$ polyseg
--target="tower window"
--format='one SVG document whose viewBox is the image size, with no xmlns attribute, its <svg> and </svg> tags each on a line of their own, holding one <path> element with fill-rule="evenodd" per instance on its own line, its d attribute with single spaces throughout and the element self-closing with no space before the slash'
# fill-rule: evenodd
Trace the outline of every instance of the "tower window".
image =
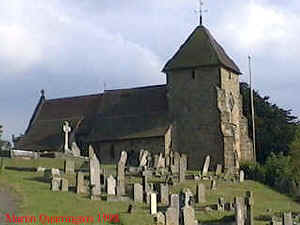
<svg viewBox="0 0 300 225">
<path fill-rule="evenodd" d="M 192 79 L 195 80 L 195 70 L 193 70 L 192 73 Z"/>
</svg>

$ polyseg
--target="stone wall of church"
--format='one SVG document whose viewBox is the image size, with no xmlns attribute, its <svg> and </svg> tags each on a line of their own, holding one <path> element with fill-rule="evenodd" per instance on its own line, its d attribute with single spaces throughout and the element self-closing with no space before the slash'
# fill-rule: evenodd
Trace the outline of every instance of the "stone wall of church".
<svg viewBox="0 0 300 225">
<path fill-rule="evenodd" d="M 165 144 L 164 137 L 149 137 L 151 138 L 146 138 L 134 139 L 115 141 L 101 142 L 93 144 L 93 146 L 95 149 L 97 155 L 100 160 L 101 163 L 108 164 L 114 164 L 118 162 L 122 151 L 127 151 L 128 155 L 128 161 L 130 157 L 131 158 L 136 158 L 138 155 L 140 150 L 143 149 L 153 153 L 162 153 L 164 152 Z"/>
<path fill-rule="evenodd" d="M 220 82 L 219 69 L 215 67 L 209 67 L 203 68 L 172 71 L 167 73 L 168 87 L 168 98 L 170 115 L 174 132 L 172 132 L 172 148 L 176 151 L 187 154 L 188 158 L 188 167 L 191 169 L 201 169 L 206 155 L 211 155 L 211 165 L 212 167 L 219 163 L 224 164 L 223 136 L 222 135 L 220 125 L 220 113 L 217 107 L 217 92 L 216 87 L 220 87 Z"/>
</svg>

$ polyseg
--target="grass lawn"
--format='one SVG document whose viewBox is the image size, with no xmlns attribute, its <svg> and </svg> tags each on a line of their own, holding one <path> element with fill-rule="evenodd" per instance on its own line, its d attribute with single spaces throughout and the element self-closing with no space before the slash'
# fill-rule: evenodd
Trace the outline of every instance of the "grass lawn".
<svg viewBox="0 0 300 225">
<path fill-rule="evenodd" d="M 78 195 L 73 192 L 53 192 L 49 191 L 50 183 L 42 182 L 40 178 L 44 174 L 30 171 L 21 171 L 4 169 L 0 175 L 0 183 L 2 187 L 8 188 L 19 197 L 18 206 L 19 206 L 18 215 L 28 216 L 32 215 L 38 218 L 41 213 L 50 216 L 92 216 L 95 220 L 94 224 L 102 224 L 97 222 L 99 212 L 100 214 L 118 214 L 122 225 L 149 225 L 153 224 L 153 220 L 149 213 L 149 207 L 145 204 L 136 205 L 135 210 L 133 214 L 127 214 L 128 205 L 133 202 L 117 202 L 95 201 L 89 200 L 87 195 Z M 279 193 L 262 184 L 252 181 L 246 181 L 242 184 L 237 184 L 217 183 L 217 191 L 207 191 L 207 203 L 199 205 L 197 203 L 194 208 L 198 209 L 203 206 L 216 204 L 219 197 L 224 197 L 226 201 L 233 201 L 234 196 L 245 196 L 245 192 L 249 190 L 254 192 L 255 204 L 254 202 L 255 224 L 266 224 L 266 221 L 258 220 L 264 216 L 287 211 L 300 212 L 300 205 L 290 197 Z M 23 160 L 17 159 L 5 159 L 5 167 L 25 167 L 29 168 L 38 166 L 63 169 L 63 160 L 53 159 Z M 207 212 L 196 210 L 196 218 L 201 222 L 216 222 L 232 218 L 233 213 L 229 212 Z M 170 192 L 175 193 L 179 192 L 182 188 L 189 187 L 195 194 L 197 181 L 189 180 L 183 184 L 174 186 L 170 188 Z M 113 171 L 116 169 L 112 166 L 105 166 L 105 169 Z M 74 177 L 68 177 L 71 185 L 74 185 Z M 76 168 L 80 167 L 82 163 L 80 160 L 76 162 Z M 209 180 L 204 183 L 208 190 L 209 184 Z M 131 179 L 130 182 L 136 182 L 137 179 Z M 266 211 L 271 208 L 271 212 Z"/>
</svg>

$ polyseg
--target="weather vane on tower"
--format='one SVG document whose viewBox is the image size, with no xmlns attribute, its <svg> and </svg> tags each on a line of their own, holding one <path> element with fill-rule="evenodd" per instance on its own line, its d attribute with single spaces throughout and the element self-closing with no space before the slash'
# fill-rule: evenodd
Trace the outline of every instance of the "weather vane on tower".
<svg viewBox="0 0 300 225">
<path fill-rule="evenodd" d="M 204 4 L 202 0 L 199 0 L 199 10 L 195 10 L 196 13 L 199 13 L 200 16 L 199 21 L 199 25 L 202 25 L 203 19 L 203 13 L 207 12 L 209 11 L 205 9 L 204 11 L 203 6 Z"/>
</svg>

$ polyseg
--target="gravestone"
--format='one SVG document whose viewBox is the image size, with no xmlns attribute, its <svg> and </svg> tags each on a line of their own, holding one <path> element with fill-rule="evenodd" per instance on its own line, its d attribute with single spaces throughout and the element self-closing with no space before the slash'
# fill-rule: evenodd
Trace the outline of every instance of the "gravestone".
<svg viewBox="0 0 300 225">
<path fill-rule="evenodd" d="M 204 165 L 203 166 L 202 172 L 202 176 L 207 176 L 208 171 L 210 164 L 210 156 L 208 156 L 210 155 L 206 156 Z"/>
<path fill-rule="evenodd" d="M 116 195 L 116 180 L 111 174 L 107 179 L 107 194 L 110 195 Z"/>
<path fill-rule="evenodd" d="M 160 153 L 158 159 L 157 165 L 156 168 L 165 168 L 165 158 L 164 158 L 162 153 Z"/>
<path fill-rule="evenodd" d="M 80 149 L 74 140 L 71 145 L 71 148 L 73 156 L 78 157 L 80 157 L 81 154 Z"/>
<path fill-rule="evenodd" d="M 134 202 L 137 202 L 142 203 L 143 201 L 143 186 L 141 184 L 137 183 L 135 183 L 134 186 L 133 195 L 134 193 Z"/>
<path fill-rule="evenodd" d="M 169 207 L 166 212 L 166 225 L 179 225 L 179 214 L 176 208 Z"/>
<path fill-rule="evenodd" d="M 153 215 L 157 213 L 157 194 L 155 193 L 151 193 L 150 196 L 150 214 Z"/>
<path fill-rule="evenodd" d="M 188 207 L 187 205 L 182 208 L 183 218 L 183 223 L 181 224 L 186 225 L 193 225 L 197 224 L 195 222 L 195 213 L 193 208 L 189 206 Z"/>
<path fill-rule="evenodd" d="M 84 175 L 83 173 L 79 171 L 77 174 L 76 179 L 76 193 L 78 194 L 83 193 L 87 193 L 88 191 L 87 186 L 85 184 L 84 179 Z"/>
<path fill-rule="evenodd" d="M 140 156 L 140 161 L 139 166 L 142 167 L 146 166 L 147 164 L 147 160 L 149 153 L 149 152 L 144 150 L 144 152 L 143 150 L 140 154 L 141 158 Z"/>
<path fill-rule="evenodd" d="M 60 173 L 59 169 L 52 168 L 50 169 L 45 169 L 44 172 L 44 177 L 47 181 L 51 181 L 52 178 L 56 177 L 60 177 Z"/>
<path fill-rule="evenodd" d="M 292 213 L 290 212 L 288 213 L 283 213 L 282 221 L 282 225 L 292 225 L 293 224 L 292 217 Z"/>
<path fill-rule="evenodd" d="M 165 205 L 168 205 L 169 203 L 169 199 L 168 188 L 168 184 L 162 184 L 161 182 L 160 187 L 160 193 L 159 191 L 160 197 L 160 202 Z"/>
<path fill-rule="evenodd" d="M 245 174 L 244 176 L 244 172 L 245 171 L 241 170 L 239 176 L 239 182 L 242 183 L 244 182 L 244 178 Z"/>
<path fill-rule="evenodd" d="M 75 162 L 72 160 L 68 159 L 64 161 L 64 172 L 66 175 L 70 175 L 74 174 L 75 166 Z"/>
<path fill-rule="evenodd" d="M 246 218 L 245 225 L 254 225 L 254 216 L 253 207 L 254 203 L 253 192 L 247 191 L 246 194 L 245 202 L 246 210 Z"/>
<path fill-rule="evenodd" d="M 89 159 L 90 175 L 90 179 L 91 197 L 93 199 L 97 199 L 97 195 L 98 197 L 101 193 L 100 178 L 100 164 L 98 159 L 95 153 L 94 152 L 93 148 L 90 144 L 89 149 L 90 155 Z"/>
<path fill-rule="evenodd" d="M 216 176 L 218 176 L 222 174 L 222 165 L 221 164 L 217 164 L 216 171 Z"/>
<path fill-rule="evenodd" d="M 51 191 L 60 191 L 61 183 L 61 178 L 55 177 L 53 177 L 51 181 Z"/>
<path fill-rule="evenodd" d="M 244 199 L 239 197 L 235 197 L 234 202 L 235 200 L 235 219 L 236 225 L 244 225 L 245 220 L 244 219 L 244 201 L 243 201 Z"/>
<path fill-rule="evenodd" d="M 206 193 L 205 185 L 203 183 L 199 183 L 197 186 L 197 203 L 205 203 L 206 201 L 206 195 L 205 191 Z"/>
<path fill-rule="evenodd" d="M 187 155 L 185 154 L 181 154 L 181 156 L 183 167 L 186 172 L 187 169 Z"/>
<path fill-rule="evenodd" d="M 179 168 L 180 158 L 181 158 L 179 153 L 178 152 L 174 152 L 173 156 L 174 162 L 173 166 L 172 167 L 172 173 L 177 173 L 179 172 Z"/>
<path fill-rule="evenodd" d="M 64 192 L 68 192 L 68 180 L 64 178 L 62 178 L 61 181 L 61 191 Z"/>
<path fill-rule="evenodd" d="M 69 132 L 71 132 L 71 128 L 68 121 L 65 121 L 63 126 L 63 130 L 65 134 L 65 137 L 64 150 L 65 153 L 69 153 L 70 149 L 69 148 Z"/>
<path fill-rule="evenodd" d="M 155 217 L 155 220 L 156 224 L 161 225 L 165 225 L 165 220 L 166 220 L 165 216 L 162 212 L 158 212 Z"/>
<path fill-rule="evenodd" d="M 184 166 L 185 166 L 184 158 L 181 157 L 179 161 L 179 183 L 181 183 L 185 182 L 185 170 Z"/>
<path fill-rule="evenodd" d="M 184 188 L 181 194 L 181 206 L 180 208 L 184 206 L 190 206 L 191 204 L 191 199 L 193 198 L 193 194 L 189 188 Z"/>
<path fill-rule="evenodd" d="M 210 189 L 212 190 L 216 190 L 216 180 L 212 180 L 211 182 L 211 186 Z"/>
<path fill-rule="evenodd" d="M 154 166 L 153 166 L 155 169 L 159 167 L 158 166 L 159 155 L 155 154 L 154 157 Z"/>
<path fill-rule="evenodd" d="M 125 168 L 127 160 L 127 153 L 126 151 L 122 151 L 120 159 L 118 163 L 117 170 L 117 194 L 118 196 L 125 195 Z"/>
</svg>

